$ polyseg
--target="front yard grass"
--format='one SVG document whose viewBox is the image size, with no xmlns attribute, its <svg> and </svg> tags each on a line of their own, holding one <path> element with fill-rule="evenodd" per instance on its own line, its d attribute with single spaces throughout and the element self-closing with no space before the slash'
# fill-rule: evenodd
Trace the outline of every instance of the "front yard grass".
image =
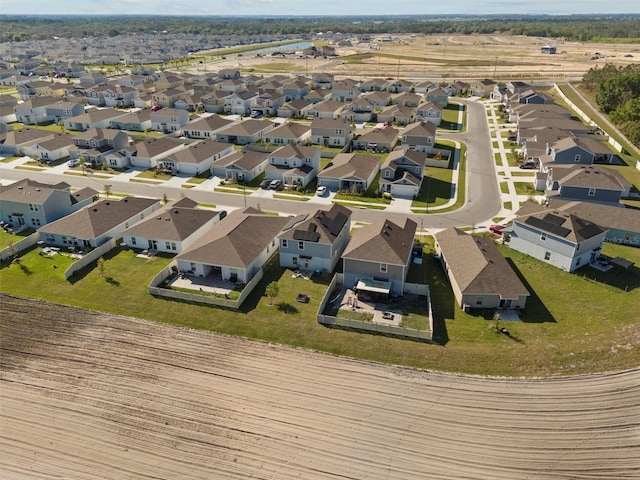
<svg viewBox="0 0 640 480">
<path fill-rule="evenodd" d="M 19 264 L 3 263 L 0 272 L 0 291 L 9 294 L 33 297 L 48 301 L 73 305 L 120 315 L 128 315 L 181 326 L 241 336 L 382 362 L 443 371 L 489 375 L 539 376 L 589 373 L 636 367 L 640 362 L 640 317 L 637 306 L 640 302 L 640 268 L 635 266 L 627 272 L 613 271 L 604 275 L 588 267 L 570 274 L 499 245 L 531 293 L 520 322 L 503 322 L 510 335 L 496 333 L 489 311 L 463 312 L 456 303 L 447 279 L 441 267 L 432 260 L 433 238 L 425 237 L 423 264 L 411 278 L 424 278 L 430 285 L 435 324 L 441 346 L 326 328 L 317 324 L 315 315 L 330 280 L 328 277 L 294 278 L 291 271 L 279 267 L 276 259 L 267 269 L 264 279 L 249 297 L 240 312 L 152 297 L 147 291 L 148 283 L 157 272 L 172 260 L 160 255 L 151 260 L 136 257 L 134 251 L 115 249 L 105 256 L 105 270 L 102 278 L 94 265 L 67 282 L 62 275 L 71 258 L 59 256 L 41 257 L 37 247 L 23 255 Z M 608 244 L 604 244 L 603 253 L 612 256 L 622 256 L 640 265 L 640 249 Z M 272 281 L 278 282 L 280 293 L 271 306 L 265 292 L 266 285 Z M 310 302 L 305 304 L 294 301 L 299 292 L 310 296 Z"/>
</svg>

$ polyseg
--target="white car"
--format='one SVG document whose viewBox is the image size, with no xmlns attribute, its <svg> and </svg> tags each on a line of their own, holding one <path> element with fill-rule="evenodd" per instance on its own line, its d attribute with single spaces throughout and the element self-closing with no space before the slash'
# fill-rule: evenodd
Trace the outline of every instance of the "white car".
<svg viewBox="0 0 640 480">
<path fill-rule="evenodd" d="M 67 164 L 70 167 L 76 167 L 80 165 L 79 159 L 72 159 L 68 161 Z"/>
<path fill-rule="evenodd" d="M 327 187 L 325 186 L 319 186 L 318 188 L 317 186 L 316 194 L 319 196 L 325 196 L 328 192 Z"/>
</svg>

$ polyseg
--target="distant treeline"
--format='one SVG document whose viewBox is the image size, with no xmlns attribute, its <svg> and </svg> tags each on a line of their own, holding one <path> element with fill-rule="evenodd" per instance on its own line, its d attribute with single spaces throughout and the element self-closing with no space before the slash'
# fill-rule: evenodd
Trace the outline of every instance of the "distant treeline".
<svg viewBox="0 0 640 480">
<path fill-rule="evenodd" d="M 330 17 L 277 17 L 131 16 L 0 16 L 0 42 L 42 40 L 54 37 L 69 38 L 124 35 L 140 33 L 166 32 L 223 36 L 234 35 L 261 35 L 304 36 L 324 32 L 341 32 L 348 35 L 355 34 L 504 34 L 562 38 L 573 41 L 586 41 L 603 39 L 640 40 L 640 14 L 600 16 L 580 15 L 558 16 L 442 16 Z"/>
</svg>

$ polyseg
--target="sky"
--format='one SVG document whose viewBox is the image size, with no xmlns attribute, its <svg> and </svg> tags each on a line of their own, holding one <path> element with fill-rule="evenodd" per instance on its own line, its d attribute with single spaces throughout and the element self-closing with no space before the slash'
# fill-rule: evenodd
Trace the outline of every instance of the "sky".
<svg viewBox="0 0 640 480">
<path fill-rule="evenodd" d="M 577 14 L 597 14 L 640 13 L 640 2 L 636 0 L 503 0 L 459 0 L 452 2 L 432 2 L 413 0 L 332 0 L 315 1 L 295 0 L 19 0 L 0 0 L 0 14 L 144 14 L 167 15 L 261 15 L 270 16 L 362 15 L 451 14 L 547 14 L 554 15 Z"/>
</svg>

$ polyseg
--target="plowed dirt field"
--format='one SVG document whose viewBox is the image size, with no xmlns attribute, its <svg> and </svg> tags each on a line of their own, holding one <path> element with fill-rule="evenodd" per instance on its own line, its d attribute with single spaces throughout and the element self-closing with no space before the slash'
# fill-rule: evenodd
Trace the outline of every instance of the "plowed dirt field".
<svg viewBox="0 0 640 480">
<path fill-rule="evenodd" d="M 426 372 L 365 362 L 256 342 L 0 295 L 2 371 L 0 383 L 0 477 L 4 479 L 294 479 L 623 479 L 640 478 L 640 369 L 600 375 L 546 379 L 484 378 Z"/>
</svg>

